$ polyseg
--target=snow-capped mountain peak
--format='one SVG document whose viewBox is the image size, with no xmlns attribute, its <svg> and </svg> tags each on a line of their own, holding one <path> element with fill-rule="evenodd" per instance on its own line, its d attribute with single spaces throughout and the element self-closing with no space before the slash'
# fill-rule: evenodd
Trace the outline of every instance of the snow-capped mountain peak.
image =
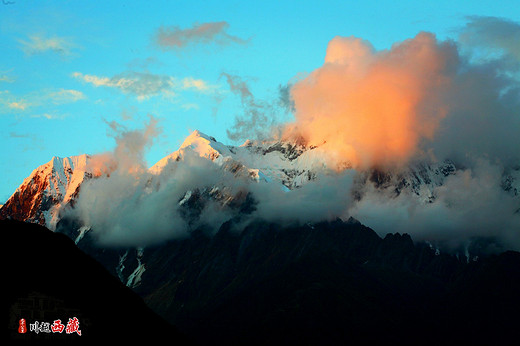
<svg viewBox="0 0 520 346">
<path fill-rule="evenodd" d="M 48 162 L 35 169 L 23 182 L 3 206 L 0 212 L 0 218 L 7 218 L 11 217 L 25 221 L 35 222 L 46 226 L 53 229 L 58 219 L 58 213 L 60 206 L 71 202 L 78 195 L 80 186 L 86 177 L 91 176 L 87 170 L 89 158 L 91 157 L 83 153 L 83 155 L 67 157 L 66 158 L 54 157 Z"/>
<path fill-rule="evenodd" d="M 214 138 L 199 131 L 193 131 L 184 141 L 179 148 L 159 161 L 148 170 L 151 174 L 174 178 L 175 170 L 169 170 L 179 162 L 189 162 L 188 157 L 193 155 L 210 161 L 218 168 L 230 172 L 236 177 L 244 178 L 278 187 L 284 191 L 294 190 L 334 170 L 328 167 L 322 147 L 308 146 L 302 143 L 286 141 L 247 141 L 239 146 L 225 145 Z M 0 219 L 10 218 L 39 223 L 53 229 L 59 219 L 59 213 L 66 205 L 73 205 L 83 183 L 87 179 L 95 179 L 99 177 L 90 171 L 92 164 L 90 155 L 81 155 L 64 158 L 54 157 L 48 162 L 35 169 L 0 209 Z M 355 198 L 361 198 L 367 184 L 373 185 L 376 189 L 392 192 L 388 196 L 397 196 L 404 192 L 416 195 L 419 203 L 432 203 L 436 198 L 435 192 L 451 175 L 455 175 L 461 170 L 452 161 L 436 162 L 416 162 L 398 172 L 386 172 L 374 170 L 358 171 L 352 193 Z M 515 196 L 519 196 L 520 169 L 515 168 L 502 177 L 502 189 Z M 210 195 L 224 194 L 226 186 L 202 186 L 206 183 L 201 181 L 201 191 L 206 191 Z M 195 198 L 196 192 L 188 189 L 179 203 L 186 204 L 186 200 Z M 216 199 L 229 202 L 234 196 L 230 195 Z"/>
<path fill-rule="evenodd" d="M 161 173 L 168 164 L 173 161 L 181 161 L 186 154 L 194 154 L 211 160 L 221 164 L 224 158 L 220 156 L 228 157 L 232 154 L 227 146 L 219 142 L 217 142 L 215 138 L 207 135 L 197 130 L 195 130 L 185 139 L 179 149 L 168 155 L 159 161 L 148 170 L 152 173 L 157 174 Z"/>
<path fill-rule="evenodd" d="M 216 164 L 232 170 L 238 174 L 242 173 L 258 181 L 276 182 L 286 189 L 291 189 L 299 187 L 315 177 L 317 171 L 327 166 L 318 151 L 300 144 L 280 141 L 254 141 L 248 140 L 240 146 L 228 146 L 195 129 L 185 140 L 180 148 L 159 161 L 149 169 L 152 174 L 160 174 L 170 162 L 182 161 L 186 155 L 194 155 L 211 160 Z"/>
</svg>

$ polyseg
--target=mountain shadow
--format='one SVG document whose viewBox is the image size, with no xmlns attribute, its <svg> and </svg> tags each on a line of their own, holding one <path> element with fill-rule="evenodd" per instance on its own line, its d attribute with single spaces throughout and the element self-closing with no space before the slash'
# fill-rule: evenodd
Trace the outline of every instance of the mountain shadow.
<svg viewBox="0 0 520 346">
<path fill-rule="evenodd" d="M 59 316 L 62 320 L 75 316 L 80 320 L 83 335 L 61 335 L 62 339 L 95 340 L 167 340 L 174 344 L 182 344 L 192 340 L 199 344 L 245 345 L 288 344 L 320 345 L 325 344 L 419 344 L 424 345 L 515 344 L 520 320 L 520 253 L 512 251 L 473 259 L 437 252 L 426 244 L 414 243 L 409 235 L 389 234 L 382 239 L 371 229 L 353 220 L 327 222 L 282 227 L 274 223 L 254 222 L 238 233 L 233 222 L 225 223 L 213 237 L 202 230 L 194 231 L 191 236 L 144 249 L 138 262 L 147 267 L 133 291 L 121 284 L 114 266 L 125 250 L 97 248 L 89 232 L 76 246 L 65 234 L 52 233 L 36 225 L 5 221 L 1 224 L 8 248 L 8 276 L 9 333 L 16 338 L 19 319 L 51 321 Z M 39 302 L 39 308 L 30 310 L 26 301 Z M 42 340 L 42 334 L 26 333 L 34 339 Z M 96 262 L 80 251 L 78 247 L 101 262 Z"/>
<path fill-rule="evenodd" d="M 2 219 L 0 226 L 4 246 L 3 261 L 5 270 L 4 283 L 8 311 L 7 322 L 8 335 L 11 342 L 20 341 L 31 341 L 39 343 L 55 343 L 83 342 L 90 344 L 97 341 L 120 342 L 161 341 L 168 340 L 175 345 L 187 345 L 193 343 L 175 328 L 150 310 L 139 296 L 106 271 L 100 264 L 77 248 L 72 240 L 62 234 L 54 233 L 39 225 Z M 59 319 L 64 326 L 74 317 L 78 319 L 81 336 L 76 333 L 54 333 L 41 329 L 37 332 L 29 326 L 38 322 L 39 326 L 47 322 L 52 325 L 54 321 Z M 26 333 L 18 333 L 21 318 L 25 320 Z"/>
<path fill-rule="evenodd" d="M 239 233 L 231 232 L 231 225 L 226 223 L 214 237 L 207 237 L 202 234 L 194 234 L 188 239 L 173 241 L 157 248 L 146 250 L 142 260 L 147 263 L 147 271 L 143 274 L 141 286 L 135 288 L 152 309 L 203 344 L 383 344 L 508 344 L 517 339 L 517 327 L 520 320 L 520 252 L 509 252 L 468 261 L 465 257 L 438 253 L 426 244 L 414 244 L 409 235 L 390 234 L 381 239 L 373 230 L 353 221 L 346 222 L 338 221 L 282 228 L 274 224 L 254 223 Z"/>
</svg>

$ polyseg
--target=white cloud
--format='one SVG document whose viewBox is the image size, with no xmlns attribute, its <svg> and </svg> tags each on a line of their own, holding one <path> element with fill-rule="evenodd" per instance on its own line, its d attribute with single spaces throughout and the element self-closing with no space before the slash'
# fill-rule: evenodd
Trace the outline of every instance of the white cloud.
<svg viewBox="0 0 520 346">
<path fill-rule="evenodd" d="M 23 100 L 18 100 L 20 101 L 16 101 L 8 103 L 8 107 L 12 109 L 22 110 L 22 111 L 29 107 L 30 105 L 30 104 Z"/>
<path fill-rule="evenodd" d="M 31 115 L 31 118 L 44 118 L 49 120 L 58 119 L 63 119 L 67 116 L 66 114 L 46 113 L 42 113 L 40 114 L 35 114 Z"/>
<path fill-rule="evenodd" d="M 68 56 L 72 54 L 72 50 L 75 46 L 69 38 L 55 36 L 51 37 L 45 37 L 40 34 L 31 35 L 28 40 L 18 40 L 21 45 L 21 49 L 28 55 L 33 55 L 43 53 L 50 51 L 57 53 L 64 56 Z"/>
<path fill-rule="evenodd" d="M 106 77 L 100 77 L 93 75 L 83 74 L 79 72 L 76 72 L 72 73 L 72 77 L 83 80 L 83 81 L 92 84 L 97 87 L 102 86 L 110 86 L 110 79 Z"/>
<path fill-rule="evenodd" d="M 12 83 L 16 80 L 15 79 L 7 75 L 1 74 L 0 77 L 0 82 Z"/>
<path fill-rule="evenodd" d="M 181 84 L 183 89 L 195 89 L 196 91 L 205 92 L 209 91 L 217 87 L 215 86 L 209 85 L 206 81 L 199 79 L 195 79 L 191 77 L 187 77 L 187 78 L 182 79 Z"/>
<path fill-rule="evenodd" d="M 149 97 L 158 95 L 165 91 L 170 90 L 173 85 L 173 81 L 172 77 L 144 72 L 127 71 L 116 75 L 110 78 L 108 77 L 103 77 L 75 72 L 71 76 L 75 78 L 98 87 L 102 86 L 106 87 L 115 88 L 126 94 L 135 94 L 139 100 L 149 99 Z"/>
<path fill-rule="evenodd" d="M 187 77 L 182 79 L 178 79 L 171 76 L 144 72 L 127 71 L 111 77 L 99 76 L 76 72 L 72 73 L 72 77 L 87 83 L 91 84 L 96 87 L 106 87 L 118 89 L 125 94 L 134 94 L 140 101 L 148 99 L 151 97 L 160 95 L 168 98 L 174 96 L 177 91 L 188 90 L 204 93 L 210 92 L 218 87 L 211 84 L 201 79 L 197 79 L 192 77 Z"/>
<path fill-rule="evenodd" d="M 62 104 L 75 102 L 86 98 L 84 94 L 80 91 L 71 89 L 58 89 L 60 90 L 48 92 L 47 97 L 50 100 L 55 104 Z"/>
<path fill-rule="evenodd" d="M 17 96 L 12 94 L 8 91 L 0 92 L 0 113 L 9 113 L 13 111 L 23 112 L 29 109 L 45 106 L 50 104 L 55 105 L 60 105 L 72 103 L 85 99 L 86 97 L 81 91 L 70 89 L 44 89 L 46 90 L 35 91 L 22 96 Z M 52 118 L 48 116 L 44 116 L 47 118 Z"/>
</svg>

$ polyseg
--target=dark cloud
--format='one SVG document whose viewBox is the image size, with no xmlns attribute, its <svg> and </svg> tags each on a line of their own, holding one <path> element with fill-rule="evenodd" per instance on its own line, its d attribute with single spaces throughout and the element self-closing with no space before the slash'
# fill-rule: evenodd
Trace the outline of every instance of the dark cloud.
<svg viewBox="0 0 520 346">
<path fill-rule="evenodd" d="M 238 44 L 242 45 L 247 43 L 249 41 L 239 37 L 228 34 L 229 24 L 224 21 L 220 22 L 212 22 L 199 24 L 195 24 L 190 28 L 182 29 L 177 26 L 169 26 L 171 27 L 162 26 L 158 28 L 154 35 L 154 40 L 157 45 L 164 50 L 177 50 L 196 45 L 205 44 L 214 44 L 221 45 Z"/>
<path fill-rule="evenodd" d="M 470 17 L 469 23 L 461 30 L 458 43 L 461 53 L 460 57 L 456 60 L 450 86 L 444 92 L 443 100 L 447 113 L 431 143 L 426 143 L 426 148 L 431 149 L 441 159 L 449 158 L 467 164 L 468 158 L 487 157 L 493 161 L 497 160 L 506 165 L 517 165 L 520 161 L 520 104 L 520 24 L 508 20 L 492 17 Z"/>
<path fill-rule="evenodd" d="M 225 78 L 231 91 L 240 98 L 242 108 L 240 114 L 236 115 L 232 126 L 226 131 L 229 139 L 236 141 L 249 139 L 253 140 L 270 138 L 278 132 L 277 126 L 281 123 L 284 115 L 291 111 L 293 104 L 289 94 L 290 86 L 279 86 L 277 95 L 270 100 L 258 99 L 252 92 L 247 81 L 240 76 L 223 73 L 220 76 Z"/>
<path fill-rule="evenodd" d="M 515 60 L 517 65 L 520 63 L 520 24 L 516 22 L 507 19 L 494 17 L 471 16 L 459 36 L 459 40 L 463 45 L 483 50 L 479 53 L 485 57 L 493 56 L 510 56 Z"/>
<path fill-rule="evenodd" d="M 288 112 L 294 112 L 295 110 L 295 105 L 294 100 L 291 95 L 291 90 L 292 84 L 286 84 L 284 85 L 279 85 L 278 90 L 279 95 L 278 98 L 278 103 L 282 108 Z"/>
<path fill-rule="evenodd" d="M 250 139 L 254 139 L 265 138 L 269 136 L 271 129 L 275 123 L 276 113 L 279 110 L 271 103 L 255 98 L 248 85 L 241 77 L 222 72 L 221 77 L 225 78 L 231 91 L 236 95 L 240 97 L 242 108 L 242 113 L 236 116 L 234 123 L 231 128 L 226 130 L 228 136 L 231 140 L 236 141 Z"/>
</svg>

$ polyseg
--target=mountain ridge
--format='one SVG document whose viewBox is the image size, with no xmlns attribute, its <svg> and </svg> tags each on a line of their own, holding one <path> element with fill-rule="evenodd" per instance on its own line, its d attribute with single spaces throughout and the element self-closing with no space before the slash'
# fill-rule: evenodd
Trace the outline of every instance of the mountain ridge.
<svg viewBox="0 0 520 346">
<path fill-rule="evenodd" d="M 155 312 L 201 343 L 245 343 L 255 339 L 260 344 L 280 342 L 343 342 L 368 343 L 385 341 L 434 344 L 502 340 L 511 340 L 516 330 L 511 321 L 516 319 L 520 303 L 516 293 L 520 287 L 520 253 L 497 251 L 493 254 L 478 249 L 449 253 L 400 230 L 385 234 L 364 225 L 351 216 L 342 219 L 329 215 L 326 220 L 309 222 L 288 218 L 283 220 L 263 219 L 257 211 L 261 206 L 255 192 L 275 192 L 274 208 L 293 192 L 311 199 L 314 195 L 305 193 L 336 173 L 324 164 L 318 147 L 308 148 L 302 143 L 262 142 L 247 141 L 241 146 L 226 146 L 201 132 L 193 132 L 180 148 L 138 176 L 107 170 L 95 173 L 89 164 L 96 158 L 84 154 L 84 161 L 54 158 L 33 172 L 0 210 L 0 217 L 52 225 L 55 232 L 67 235 L 77 247 L 103 265 L 111 275 L 140 295 Z M 141 246 L 130 243 L 102 244 L 99 237 L 108 230 L 94 227 L 71 213 L 80 203 L 82 194 L 99 181 L 103 182 L 94 192 L 135 182 L 137 188 L 122 196 L 134 203 L 154 201 L 145 198 L 159 192 L 171 199 L 164 209 L 185 221 L 189 228 L 181 237 L 164 237 L 158 242 Z M 382 193 L 391 200 L 405 196 L 418 205 L 435 205 L 439 192 L 450 188 L 445 182 L 454 177 L 461 179 L 471 178 L 468 172 L 450 160 L 435 164 L 417 162 L 396 174 L 376 169 L 357 173 L 352 181 L 353 200 L 363 201 L 371 189 Z M 196 177 L 190 184 L 168 189 L 182 164 L 187 164 L 182 174 L 190 174 L 192 159 L 197 170 L 205 172 L 199 177 L 217 176 L 205 181 Z M 515 169 L 502 186 L 503 191 L 517 197 Z M 215 226 L 200 218 L 208 211 L 226 216 Z M 134 218 L 150 235 L 156 232 L 155 220 Z M 108 191 L 106 202 L 117 211 L 117 196 Z M 303 202 L 312 206 L 323 201 L 310 199 Z M 235 189 L 224 184 L 240 182 Z M 114 185 L 110 179 L 122 179 Z M 332 180 L 337 184 L 347 180 Z"/>
<path fill-rule="evenodd" d="M 144 170 L 144 194 L 153 193 L 166 180 L 175 180 L 175 172 L 181 162 L 188 166 L 188 173 L 194 157 L 209 162 L 214 174 L 231 173 L 231 177 L 221 183 L 218 176 L 211 179 L 216 182 L 205 187 L 205 181 L 179 192 L 178 206 L 182 217 L 189 217 L 194 213 L 187 210 L 188 205 L 204 208 L 208 201 L 219 203 L 224 209 L 232 205 L 238 206 L 247 199 L 254 200 L 247 186 L 234 189 L 230 186 L 243 180 L 284 192 L 300 190 L 314 182 L 333 177 L 338 173 L 327 165 L 319 146 L 308 147 L 302 142 L 266 141 L 247 141 L 240 146 L 225 145 L 213 138 L 196 130 L 189 135 L 178 149 Z M 12 218 L 18 220 L 36 222 L 54 229 L 60 220 L 75 204 L 84 183 L 108 178 L 117 165 L 100 168 L 93 163 L 96 156 L 81 155 L 68 158 L 55 158 L 33 171 L 0 209 L 0 219 Z M 352 176 L 352 187 L 335 186 L 344 194 L 349 194 L 354 201 L 363 201 L 367 193 L 378 194 L 390 201 L 406 196 L 407 203 L 424 207 L 437 201 L 439 193 L 446 193 L 449 188 L 444 186 L 446 181 L 456 178 L 466 185 L 465 180 L 472 179 L 472 170 L 449 160 L 439 162 L 415 161 L 397 171 L 387 171 L 379 169 L 361 170 L 348 169 L 344 171 Z M 520 208 L 520 168 L 510 167 L 499 173 L 497 187 L 518 202 L 517 213 Z M 359 217 L 345 212 L 338 216 L 346 219 L 351 216 Z M 91 228 L 91 224 L 81 224 L 82 232 Z M 233 214 L 242 209 L 236 207 L 226 211 Z M 332 183 L 339 184 L 348 183 L 349 178 Z M 188 218 L 187 223 L 191 225 L 194 221 Z M 461 192 L 467 188 L 462 184 Z"/>
</svg>

